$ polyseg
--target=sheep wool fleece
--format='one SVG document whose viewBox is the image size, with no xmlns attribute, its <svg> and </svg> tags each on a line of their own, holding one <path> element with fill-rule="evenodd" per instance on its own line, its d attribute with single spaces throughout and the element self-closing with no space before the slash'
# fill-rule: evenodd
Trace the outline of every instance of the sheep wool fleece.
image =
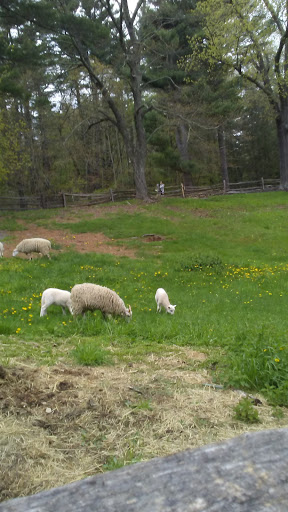
<svg viewBox="0 0 288 512">
<path fill-rule="evenodd" d="M 126 316 L 128 311 L 122 299 L 118 296 L 116 292 L 106 287 L 90 283 L 84 283 L 82 284 L 78 284 L 73 287 L 71 291 L 71 299 L 73 315 L 78 315 L 84 313 L 87 311 L 99 310 L 104 314 L 113 314 Z"/>
<path fill-rule="evenodd" d="M 42 254 L 44 256 L 48 255 L 46 256 L 50 257 L 49 252 L 51 248 L 51 243 L 49 240 L 41 238 L 33 238 L 29 239 L 25 239 L 20 242 L 15 249 L 13 253 L 13 256 L 15 252 L 16 254 L 20 252 L 23 253 L 29 254 L 33 252 L 37 252 Z"/>
</svg>

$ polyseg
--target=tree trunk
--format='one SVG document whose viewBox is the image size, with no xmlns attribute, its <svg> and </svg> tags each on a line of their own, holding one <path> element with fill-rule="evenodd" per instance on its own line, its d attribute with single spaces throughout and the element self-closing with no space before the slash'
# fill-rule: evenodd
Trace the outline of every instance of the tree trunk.
<svg viewBox="0 0 288 512">
<path fill-rule="evenodd" d="M 178 150 L 180 154 L 181 160 L 184 162 L 189 162 L 190 158 L 189 159 L 188 140 L 188 135 L 187 126 L 183 123 L 182 123 L 176 127 L 176 142 Z M 184 186 L 193 186 L 193 182 L 192 178 L 191 173 L 187 172 L 184 169 L 182 179 Z"/>
<path fill-rule="evenodd" d="M 227 163 L 227 158 L 226 145 L 225 134 L 223 126 L 219 125 L 217 129 L 218 144 L 219 148 L 220 160 L 222 177 L 223 181 L 225 181 L 226 190 L 229 189 L 229 179 Z"/>
<path fill-rule="evenodd" d="M 83 62 L 90 75 L 90 79 L 100 90 L 103 98 L 113 114 L 115 120 L 114 123 L 122 137 L 126 150 L 128 158 L 133 167 L 134 180 L 136 191 L 136 197 L 143 200 L 149 200 L 148 191 L 146 181 L 146 137 L 143 120 L 144 112 L 142 101 L 141 88 L 141 83 L 140 64 L 134 63 L 130 66 L 132 78 L 131 83 L 131 88 L 134 100 L 134 125 L 135 129 L 134 136 L 131 134 L 123 113 L 118 108 L 116 103 L 103 84 L 99 85 L 100 82 L 98 78 L 93 72 L 90 63 L 83 58 Z"/>
<path fill-rule="evenodd" d="M 136 198 L 144 200 L 149 200 L 148 194 L 145 174 L 146 164 L 146 156 L 143 155 L 143 149 L 139 148 L 135 156 L 133 164 L 134 172 L 134 180 L 136 192 Z"/>
<path fill-rule="evenodd" d="M 136 191 L 136 197 L 143 200 L 149 200 L 146 180 L 146 158 L 147 154 L 146 141 L 146 136 L 143 123 L 143 117 L 140 109 L 137 109 L 137 105 L 135 105 L 135 113 L 134 118 L 136 135 L 133 150 L 133 157 L 132 159 L 134 175 L 134 180 Z"/>
<path fill-rule="evenodd" d="M 132 159 L 134 175 L 134 180 L 136 191 L 136 197 L 143 200 L 147 200 L 149 199 L 146 181 L 146 165 L 147 151 L 146 136 L 143 119 L 145 110 L 143 106 L 141 84 L 142 86 L 142 75 L 140 67 L 140 55 L 135 47 L 134 53 L 129 56 L 128 63 L 130 70 L 130 84 L 134 102 L 134 116 L 135 138 L 130 139 L 130 142 L 133 147 L 133 155 Z"/>
<path fill-rule="evenodd" d="M 40 193 L 46 193 L 50 190 L 51 186 L 50 177 L 51 179 L 51 161 L 49 153 L 49 138 L 47 134 L 46 124 L 46 120 L 45 118 L 46 114 L 45 109 L 39 106 L 37 113 L 38 115 L 37 119 L 39 138 L 39 150 L 40 148 L 39 161 L 41 162 L 40 169 L 40 173 L 38 169 L 38 173 L 37 188 Z M 41 101 L 44 97 L 41 90 L 39 85 L 37 99 Z"/>
<path fill-rule="evenodd" d="M 280 189 L 283 190 L 288 191 L 288 99 L 286 95 L 285 97 L 280 99 L 280 110 L 279 114 L 276 119 L 277 131 L 279 147 L 280 169 Z"/>
<path fill-rule="evenodd" d="M 33 124 L 29 101 L 28 99 L 25 99 L 23 103 L 24 117 L 27 128 L 27 131 L 24 131 L 25 144 L 30 154 L 30 163 L 29 168 L 30 180 L 30 191 L 33 195 L 36 192 L 38 183 L 38 174 L 37 167 L 35 164 L 35 148 L 33 134 Z"/>
</svg>

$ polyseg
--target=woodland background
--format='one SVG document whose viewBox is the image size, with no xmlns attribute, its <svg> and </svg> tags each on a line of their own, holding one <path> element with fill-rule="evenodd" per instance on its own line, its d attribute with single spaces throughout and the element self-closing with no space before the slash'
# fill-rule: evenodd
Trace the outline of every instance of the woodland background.
<svg viewBox="0 0 288 512">
<path fill-rule="evenodd" d="M 135 7 L 128 6 L 127 0 L 0 0 L 0 195 L 23 196 L 48 193 L 73 192 L 91 193 L 112 188 L 135 188 L 137 197 L 147 200 L 149 188 L 161 180 L 167 185 L 178 185 L 182 182 L 187 186 L 212 185 L 225 179 L 226 183 L 265 178 L 280 178 L 280 188 L 288 190 L 288 121 L 287 66 L 288 44 L 287 3 L 277 0 L 205 0 L 139 0 Z"/>
</svg>

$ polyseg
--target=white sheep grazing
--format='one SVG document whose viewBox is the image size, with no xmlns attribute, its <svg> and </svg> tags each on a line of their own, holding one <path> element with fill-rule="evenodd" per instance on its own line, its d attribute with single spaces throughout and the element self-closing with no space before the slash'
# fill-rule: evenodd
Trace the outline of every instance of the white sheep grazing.
<svg viewBox="0 0 288 512">
<path fill-rule="evenodd" d="M 4 246 L 2 242 L 0 242 L 0 257 L 3 257 L 4 251 Z"/>
<path fill-rule="evenodd" d="M 16 256 L 20 251 L 20 253 L 24 253 L 28 255 L 31 254 L 30 259 L 32 259 L 32 257 L 31 253 L 35 252 L 39 253 L 43 256 L 47 256 L 50 260 L 50 256 L 49 252 L 51 248 L 51 242 L 48 240 L 41 238 L 32 238 L 30 239 L 25 239 L 20 242 L 16 247 L 13 252 L 13 256 Z"/>
<path fill-rule="evenodd" d="M 157 306 L 157 312 L 161 312 L 161 308 L 162 306 L 165 308 L 166 312 L 173 315 L 175 311 L 176 305 L 171 305 L 168 296 L 166 292 L 163 288 L 160 288 L 156 290 L 155 298 Z"/>
<path fill-rule="evenodd" d="M 54 288 L 48 288 L 42 293 L 41 302 L 41 306 L 40 317 L 44 316 L 47 312 L 47 308 L 53 304 L 57 305 L 62 307 L 63 314 L 67 314 L 65 308 L 68 308 L 72 315 L 71 298 L 71 293 L 65 290 Z"/>
<path fill-rule="evenodd" d="M 111 314 L 112 315 L 120 315 L 130 319 L 132 315 L 131 305 L 127 309 L 123 301 L 116 292 L 106 287 L 90 283 L 84 283 L 82 284 L 78 284 L 73 287 L 71 291 L 71 298 L 73 315 L 77 315 L 82 314 L 88 311 L 100 310 L 104 316 Z"/>
</svg>

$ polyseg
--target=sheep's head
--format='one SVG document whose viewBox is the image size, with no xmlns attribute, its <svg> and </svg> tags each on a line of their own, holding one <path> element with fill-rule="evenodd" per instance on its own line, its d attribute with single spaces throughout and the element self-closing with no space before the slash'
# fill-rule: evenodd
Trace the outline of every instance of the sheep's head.
<svg viewBox="0 0 288 512">
<path fill-rule="evenodd" d="M 13 257 L 14 257 L 18 254 L 18 250 L 14 249 L 13 253 Z"/>
<path fill-rule="evenodd" d="M 170 303 L 167 309 L 167 313 L 172 314 L 172 316 L 175 312 L 176 305 L 172 305 Z"/>
<path fill-rule="evenodd" d="M 128 308 L 126 308 L 125 316 L 128 322 L 132 317 L 132 310 L 130 304 Z"/>
</svg>

